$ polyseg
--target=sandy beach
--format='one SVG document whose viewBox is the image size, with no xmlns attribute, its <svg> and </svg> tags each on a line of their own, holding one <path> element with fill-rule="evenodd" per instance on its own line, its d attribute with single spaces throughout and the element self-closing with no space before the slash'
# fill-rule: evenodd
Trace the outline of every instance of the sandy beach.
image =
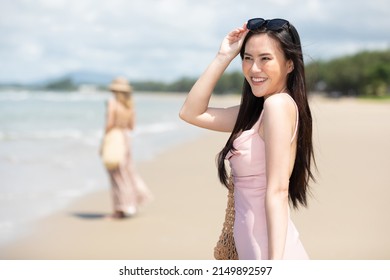
<svg viewBox="0 0 390 280">
<path fill-rule="evenodd" d="M 106 220 L 101 217 L 111 211 L 111 202 L 108 190 L 90 194 L 58 212 L 38 222 L 29 234 L 0 249 L 0 259 L 103 259 L 187 260 L 213 259 L 213 248 L 218 238 L 224 218 L 227 191 L 218 182 L 215 161 L 215 157 L 227 140 L 228 134 L 212 132 L 206 132 L 198 138 L 178 145 L 162 153 L 155 159 L 139 163 L 137 169 L 155 195 L 155 201 L 140 211 L 137 216 L 119 221 Z M 311 101 L 314 124 L 314 138 L 316 157 L 318 167 L 317 182 L 312 185 L 312 194 L 308 208 L 292 211 L 293 219 L 301 235 L 302 241 L 312 259 L 362 259 L 367 260 L 390 259 L 390 221 L 389 217 L 390 177 L 389 169 L 390 165 L 390 102 L 377 102 L 352 99 L 327 99 L 315 96 Z"/>
</svg>

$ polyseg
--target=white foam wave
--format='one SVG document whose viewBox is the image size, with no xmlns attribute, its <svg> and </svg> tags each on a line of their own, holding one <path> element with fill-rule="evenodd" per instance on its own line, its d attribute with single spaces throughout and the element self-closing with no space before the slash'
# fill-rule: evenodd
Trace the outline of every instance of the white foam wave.
<svg viewBox="0 0 390 280">
<path fill-rule="evenodd" d="M 137 136 L 145 134 L 150 134 L 163 133 L 165 132 L 177 130 L 179 127 L 177 123 L 171 122 L 166 122 L 162 123 L 154 123 L 146 125 L 142 125 L 135 129 L 134 132 L 134 136 Z"/>
<path fill-rule="evenodd" d="M 80 139 L 86 134 L 79 130 L 74 130 L 60 130 L 38 131 L 31 131 L 15 132 L 17 131 L 1 132 L 0 135 L 0 140 L 4 141 L 27 140 L 37 140 L 70 139 Z"/>
<path fill-rule="evenodd" d="M 51 102 L 69 102 L 92 101 L 103 101 L 108 99 L 110 95 L 108 93 L 102 92 L 85 93 L 77 92 L 69 92 L 63 93 L 44 91 L 46 92 L 22 91 L 12 92 L 0 93 L 0 102 L 5 101 L 14 102 L 18 102 L 32 100 Z"/>
<path fill-rule="evenodd" d="M 87 144 L 95 145 L 98 139 L 102 138 L 102 130 L 87 130 L 89 131 L 78 129 L 66 129 L 58 130 L 55 129 L 51 130 L 13 131 L 0 131 L 0 141 L 8 141 L 31 140 L 37 141 L 42 140 L 79 140 L 83 141 Z M 155 123 L 139 125 L 133 132 L 132 135 L 135 137 L 139 137 L 143 135 L 150 134 L 157 134 L 177 130 L 179 129 L 179 125 L 174 122 L 165 122 L 161 123 Z"/>
</svg>

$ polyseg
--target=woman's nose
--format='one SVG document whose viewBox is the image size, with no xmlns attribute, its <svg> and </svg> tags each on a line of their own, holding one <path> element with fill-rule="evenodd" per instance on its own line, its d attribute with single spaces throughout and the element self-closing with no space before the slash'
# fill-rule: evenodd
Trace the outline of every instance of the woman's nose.
<svg viewBox="0 0 390 280">
<path fill-rule="evenodd" d="M 254 61 L 251 68 L 252 72 L 260 72 L 262 71 L 261 68 L 260 62 Z"/>
</svg>

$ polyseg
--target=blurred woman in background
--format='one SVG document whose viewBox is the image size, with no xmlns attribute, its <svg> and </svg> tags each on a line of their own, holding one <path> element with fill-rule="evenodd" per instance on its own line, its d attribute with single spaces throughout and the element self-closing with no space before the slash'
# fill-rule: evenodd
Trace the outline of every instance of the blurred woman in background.
<svg viewBox="0 0 390 280">
<path fill-rule="evenodd" d="M 109 175 L 112 189 L 113 211 L 109 218 L 119 219 L 134 215 L 138 211 L 139 207 L 152 200 L 152 195 L 150 191 L 136 171 L 133 162 L 131 150 L 131 141 L 130 132 L 134 129 L 135 119 L 134 103 L 132 97 L 132 88 L 126 79 L 122 77 L 118 77 L 110 83 L 109 90 L 113 93 L 113 97 L 107 102 L 107 109 L 105 131 L 105 135 L 113 129 L 118 129 L 122 132 L 125 139 L 125 156 L 121 163 L 116 168 L 106 168 Z"/>
</svg>

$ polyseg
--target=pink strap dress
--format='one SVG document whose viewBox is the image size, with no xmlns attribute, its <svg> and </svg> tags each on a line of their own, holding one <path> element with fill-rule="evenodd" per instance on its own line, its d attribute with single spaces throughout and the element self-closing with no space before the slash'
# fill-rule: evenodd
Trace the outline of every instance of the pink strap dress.
<svg viewBox="0 0 390 280">
<path fill-rule="evenodd" d="M 259 119 L 251 129 L 242 132 L 240 136 L 236 138 L 233 144 L 236 150 L 228 153 L 226 157 L 229 161 L 234 179 L 235 218 L 234 229 L 234 237 L 239 258 L 245 260 L 257 260 L 268 259 L 268 239 L 266 215 L 265 205 L 266 185 L 266 169 L 265 146 L 264 142 L 258 132 L 262 120 L 263 112 L 262 112 Z M 285 249 L 283 259 L 308 259 L 306 252 L 300 241 L 298 232 L 290 218 L 289 212 L 288 215 L 288 226 Z M 296 128 L 291 141 L 293 141 L 297 132 L 298 124 L 298 109 L 294 101 L 297 112 Z"/>
<path fill-rule="evenodd" d="M 127 119 L 120 118 L 117 111 L 118 105 L 118 101 L 114 99 L 109 102 L 115 102 L 114 106 L 115 110 L 114 127 L 121 129 L 125 137 L 126 151 L 125 158 L 118 168 L 113 170 L 107 170 L 110 178 L 114 211 L 120 211 L 130 215 L 134 214 L 138 210 L 137 208 L 146 204 L 153 200 L 153 196 L 150 190 L 136 170 L 133 160 L 131 146 L 131 139 L 129 133 L 130 131 L 128 127 L 129 120 Z"/>
</svg>

